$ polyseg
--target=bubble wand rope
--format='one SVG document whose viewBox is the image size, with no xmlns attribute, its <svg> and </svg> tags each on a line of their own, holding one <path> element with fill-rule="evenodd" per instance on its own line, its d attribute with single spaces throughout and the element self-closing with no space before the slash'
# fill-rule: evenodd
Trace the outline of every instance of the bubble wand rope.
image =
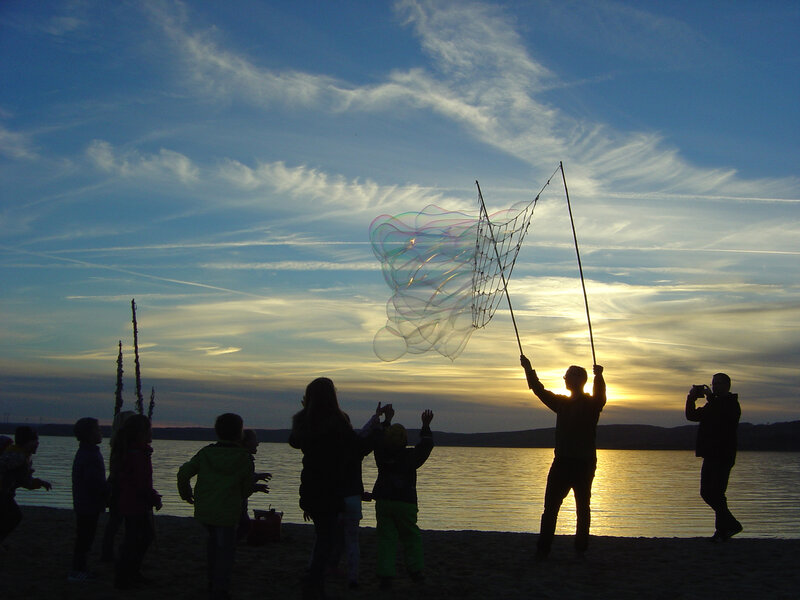
<svg viewBox="0 0 800 600">
<path fill-rule="evenodd" d="M 560 161 L 559 165 L 561 170 L 567 204 L 571 223 L 574 242 L 579 270 L 583 293 L 589 332 L 593 364 L 597 365 L 595 354 L 592 327 L 589 311 L 588 300 L 584 278 L 576 233 L 570 201 L 565 174 L 563 166 L 563 162 Z"/>
<path fill-rule="evenodd" d="M 504 272 L 492 226 L 492 224 L 487 212 L 478 181 L 476 179 L 476 184 L 481 205 L 481 212 L 485 216 L 499 267 L 504 290 L 508 305 L 520 353 L 520 356 L 524 354 L 521 343 L 516 322 L 507 287 L 507 283 Z"/>
</svg>

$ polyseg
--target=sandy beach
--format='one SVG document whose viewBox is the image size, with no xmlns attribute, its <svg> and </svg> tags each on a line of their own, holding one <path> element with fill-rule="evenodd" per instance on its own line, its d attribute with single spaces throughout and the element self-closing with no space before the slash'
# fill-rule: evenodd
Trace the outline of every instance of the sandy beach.
<svg viewBox="0 0 800 600">
<path fill-rule="evenodd" d="M 536 534 L 465 531 L 423 531 L 426 559 L 426 581 L 421 586 L 404 576 L 401 564 L 392 592 L 379 592 L 374 570 L 375 530 L 363 528 L 361 586 L 356 591 L 348 590 L 344 579 L 330 579 L 329 593 L 345 598 L 456 598 L 463 600 L 491 598 L 504 599 L 543 598 L 698 598 L 796 598 L 800 589 L 799 540 L 735 538 L 723 544 L 713 544 L 706 539 L 593 537 L 586 558 L 578 559 L 572 551 L 571 537 L 557 536 L 550 560 L 537 564 L 532 560 Z M 162 598 L 195 600 L 206 597 L 204 530 L 190 517 L 156 516 L 157 541 L 147 554 L 143 571 L 153 582 L 140 590 L 119 592 L 113 588 L 113 568 L 99 562 L 99 538 L 89 558 L 97 580 L 84 583 L 71 583 L 66 580 L 74 537 L 73 513 L 69 510 L 23 506 L 24 520 L 0 550 L 0 599 L 76 598 L 88 600 L 106 598 Z M 300 598 L 300 580 L 312 548 L 314 530 L 309 525 L 283 524 L 281 541 L 258 547 L 243 545 L 238 548 L 232 593 L 235 599 Z"/>
</svg>

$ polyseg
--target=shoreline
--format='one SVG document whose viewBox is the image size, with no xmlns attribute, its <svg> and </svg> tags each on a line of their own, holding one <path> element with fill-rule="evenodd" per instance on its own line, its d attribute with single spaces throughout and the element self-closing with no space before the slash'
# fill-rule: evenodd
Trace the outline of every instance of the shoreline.
<svg viewBox="0 0 800 600">
<path fill-rule="evenodd" d="M 592 536 L 586 556 L 581 560 L 574 555 L 571 536 L 557 536 L 550 559 L 539 564 L 533 561 L 536 533 L 423 530 L 426 581 L 421 585 L 412 582 L 398 563 L 398 575 L 392 592 L 379 592 L 375 570 L 376 530 L 364 527 L 361 531 L 361 584 L 358 590 L 347 590 L 345 579 L 329 579 L 328 592 L 346 598 L 456 598 L 460 599 L 595 598 L 794 598 L 800 586 L 796 558 L 800 552 L 800 539 L 734 538 L 723 544 L 712 544 L 707 538 L 634 538 Z M 146 554 L 143 573 L 155 581 L 141 590 L 119 592 L 113 588 L 113 567 L 99 563 L 99 543 L 106 524 L 102 516 L 88 564 L 99 577 L 93 582 L 71 583 L 66 580 L 74 538 L 74 518 L 72 510 L 22 505 L 23 520 L 0 549 L 0 594 L 4 599 L 71 598 L 86 600 L 117 597 L 191 599 L 206 597 L 205 531 L 190 517 L 155 515 L 157 541 Z M 286 523 L 282 527 L 282 541 L 256 547 L 243 544 L 238 547 L 231 595 L 237 599 L 300 598 L 300 579 L 308 562 L 314 538 L 312 526 Z"/>
</svg>

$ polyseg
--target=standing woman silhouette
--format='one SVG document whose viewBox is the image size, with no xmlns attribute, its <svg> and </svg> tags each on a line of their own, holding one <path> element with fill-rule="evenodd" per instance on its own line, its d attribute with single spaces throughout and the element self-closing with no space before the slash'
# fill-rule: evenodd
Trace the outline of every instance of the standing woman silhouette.
<svg viewBox="0 0 800 600">
<path fill-rule="evenodd" d="M 301 411 L 294 415 L 289 442 L 291 446 L 303 451 L 303 463 L 300 488 L 300 506 L 306 516 L 313 520 L 316 538 L 307 581 L 303 590 L 303 598 L 325 598 L 324 577 L 327 563 L 337 543 L 337 519 L 345 506 L 342 488 L 343 472 L 347 458 L 358 440 L 347 415 L 340 410 L 334 384 L 329 378 L 321 377 L 312 381 L 306 388 Z"/>
</svg>

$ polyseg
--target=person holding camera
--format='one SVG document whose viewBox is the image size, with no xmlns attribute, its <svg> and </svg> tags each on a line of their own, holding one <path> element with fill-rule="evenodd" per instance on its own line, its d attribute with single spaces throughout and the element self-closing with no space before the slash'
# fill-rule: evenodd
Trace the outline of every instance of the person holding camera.
<svg viewBox="0 0 800 600">
<path fill-rule="evenodd" d="M 731 381 L 729 376 L 723 373 L 713 375 L 711 389 L 706 385 L 693 385 L 687 397 L 685 413 L 688 420 L 699 423 L 696 441 L 696 456 L 703 458 L 700 492 L 703 499 L 715 512 L 715 533 L 711 539 L 715 542 L 725 541 L 743 530 L 742 525 L 732 514 L 728 508 L 726 494 L 730 473 L 735 463 L 737 448 L 737 430 L 741 412 L 737 394 L 730 393 Z M 701 397 L 706 397 L 706 404 L 700 408 L 695 405 Z"/>
</svg>

